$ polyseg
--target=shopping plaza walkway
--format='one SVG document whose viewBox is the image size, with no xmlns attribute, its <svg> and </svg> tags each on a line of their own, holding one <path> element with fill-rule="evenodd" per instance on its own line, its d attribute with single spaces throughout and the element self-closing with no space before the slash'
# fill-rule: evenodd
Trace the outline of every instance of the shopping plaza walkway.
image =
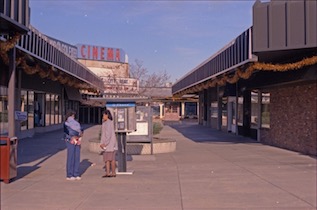
<svg viewBox="0 0 317 210">
<path fill-rule="evenodd" d="M 101 156 L 88 150 L 88 139 L 97 137 L 99 133 L 99 126 L 87 126 L 84 137 L 85 141 L 82 146 L 81 165 L 82 181 L 65 181 L 65 164 L 66 152 L 64 143 L 61 139 L 63 130 L 37 135 L 32 138 L 20 140 L 18 146 L 18 177 L 9 184 L 1 183 L 1 210 L 11 210 L 28 209 L 32 210 L 81 209 L 87 210 L 94 209 L 147 209 L 196 210 L 203 209 L 236 210 L 240 209 L 261 210 L 316 210 L 316 158 L 261 144 L 249 139 L 209 129 L 192 122 L 166 125 L 157 137 L 176 139 L 177 147 L 175 152 L 161 154 L 133 156 L 128 157 L 127 168 L 133 175 L 123 174 L 119 175 L 115 178 L 100 178 L 104 174 Z"/>
</svg>

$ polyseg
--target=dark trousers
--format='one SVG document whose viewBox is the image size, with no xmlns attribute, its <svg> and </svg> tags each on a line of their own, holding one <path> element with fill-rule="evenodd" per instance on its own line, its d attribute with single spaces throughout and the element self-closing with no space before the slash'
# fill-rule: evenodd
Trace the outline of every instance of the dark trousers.
<svg viewBox="0 0 317 210">
<path fill-rule="evenodd" d="M 81 146 L 72 144 L 67 141 L 66 142 L 67 152 L 67 156 L 66 169 L 67 177 L 75 177 L 80 176 L 79 172 L 80 156 L 80 152 Z"/>
</svg>

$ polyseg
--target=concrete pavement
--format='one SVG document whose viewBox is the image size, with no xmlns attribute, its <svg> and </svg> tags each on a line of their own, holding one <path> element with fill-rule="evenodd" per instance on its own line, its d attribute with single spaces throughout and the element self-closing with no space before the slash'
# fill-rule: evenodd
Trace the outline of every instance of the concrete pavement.
<svg viewBox="0 0 317 210">
<path fill-rule="evenodd" d="M 235 210 L 239 209 L 270 210 L 316 210 L 316 158 L 303 155 L 286 150 L 261 144 L 249 139 L 217 131 L 189 122 L 176 124 L 166 125 L 157 137 L 164 138 L 174 138 L 177 142 L 176 151 L 172 153 L 136 156 L 129 156 L 127 164 L 128 171 L 134 171 L 132 175 L 119 175 L 115 178 L 100 178 L 104 174 L 102 156 L 88 151 L 88 139 L 97 137 L 99 133 L 99 125 L 88 127 L 85 131 L 81 154 L 81 165 L 82 181 L 66 181 L 65 176 L 66 149 L 65 144 L 61 139 L 63 130 L 37 135 L 32 138 L 20 140 L 18 147 L 18 177 L 9 184 L 1 183 L 1 210 L 38 209 L 52 210 L 59 209 L 157 209 L 186 210 L 206 209 Z"/>
</svg>

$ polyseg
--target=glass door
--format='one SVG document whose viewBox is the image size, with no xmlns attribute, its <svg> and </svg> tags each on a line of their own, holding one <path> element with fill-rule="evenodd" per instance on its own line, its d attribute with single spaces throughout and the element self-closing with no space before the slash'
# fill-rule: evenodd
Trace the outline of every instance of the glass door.
<svg viewBox="0 0 317 210">
<path fill-rule="evenodd" d="M 236 97 L 228 97 L 227 116 L 228 118 L 228 132 L 236 133 Z"/>
</svg>

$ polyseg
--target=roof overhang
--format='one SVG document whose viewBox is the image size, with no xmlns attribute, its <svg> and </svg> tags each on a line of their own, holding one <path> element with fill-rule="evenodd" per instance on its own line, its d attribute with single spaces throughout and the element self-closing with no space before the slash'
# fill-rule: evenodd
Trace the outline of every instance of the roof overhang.
<svg viewBox="0 0 317 210">
<path fill-rule="evenodd" d="M 304 57 L 308 57 L 316 54 L 317 47 L 313 48 L 303 48 L 299 49 L 283 50 L 268 51 L 254 52 L 254 54 L 258 56 L 258 61 L 260 62 L 275 63 L 283 61 L 284 62 L 289 62 L 297 60 L 301 60 Z"/>
<path fill-rule="evenodd" d="M 28 27 L 27 27 L 12 19 L 2 13 L 0 13 L 0 33 L 5 34 L 11 34 L 16 32 L 22 34 L 24 34 L 28 32 L 29 31 Z"/>
<path fill-rule="evenodd" d="M 90 97 L 88 100 L 99 102 L 101 102 L 105 104 L 106 106 L 106 103 L 121 103 L 132 102 L 136 103 L 141 102 L 149 102 L 152 100 L 147 97 Z"/>
</svg>

